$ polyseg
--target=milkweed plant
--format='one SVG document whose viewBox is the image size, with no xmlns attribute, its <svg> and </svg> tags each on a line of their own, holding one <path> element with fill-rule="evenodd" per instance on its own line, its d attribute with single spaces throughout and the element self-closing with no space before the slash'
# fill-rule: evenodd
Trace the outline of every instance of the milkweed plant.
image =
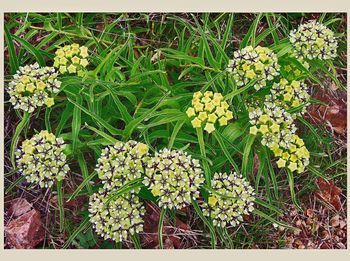
<svg viewBox="0 0 350 261">
<path fill-rule="evenodd" d="M 47 66 L 42 61 L 18 67 L 6 87 L 10 103 L 23 117 L 17 128 L 18 135 L 13 142 L 15 169 L 30 184 L 45 189 L 53 189 L 56 183 L 72 178 L 73 173 L 83 175 L 83 182 L 73 196 L 89 194 L 88 219 L 97 235 L 106 240 L 121 242 L 132 240 L 137 245 L 137 237 L 143 230 L 147 201 L 152 201 L 162 210 L 161 223 L 165 215 L 171 217 L 183 209 L 193 208 L 210 232 L 210 236 L 214 241 L 216 229 L 236 230 L 256 219 L 245 220 L 247 216 L 270 217 L 264 213 L 264 207 L 273 208 L 258 184 L 258 177 L 252 166 L 253 155 L 258 153 L 260 160 L 259 175 L 268 168 L 275 169 L 273 180 L 289 179 L 307 172 L 313 155 L 303 134 L 300 130 L 300 121 L 311 103 L 309 71 L 314 70 L 312 60 L 331 60 L 337 57 L 338 36 L 320 22 L 310 21 L 291 30 L 283 43 L 277 42 L 270 46 L 253 40 L 234 50 L 222 47 L 216 55 L 212 54 L 207 41 L 201 42 L 204 55 L 203 64 L 199 55 L 191 58 L 189 63 L 183 60 L 188 55 L 180 50 L 162 50 L 162 56 L 147 62 L 145 56 L 135 57 L 135 49 L 128 49 L 131 41 L 120 47 L 105 49 L 106 41 L 95 47 L 92 41 L 56 46 L 56 50 L 48 50 L 51 59 L 46 60 Z M 28 123 L 39 116 L 41 112 L 45 112 L 45 128 L 39 129 L 33 137 L 17 142 L 21 133 L 41 125 Z M 178 69 L 186 68 L 179 77 L 170 80 L 165 75 L 169 66 L 174 66 Z M 200 84 L 193 84 L 201 73 L 209 77 Z M 199 28 L 199 40 L 206 36 Z M 54 115 L 61 113 L 57 121 L 51 121 Z M 267 179 L 265 175 L 265 185 L 270 186 Z M 161 70 L 160 80 L 155 79 Z M 160 236 L 160 248 L 163 240 Z M 270 161 L 269 166 L 263 161 Z"/>
</svg>

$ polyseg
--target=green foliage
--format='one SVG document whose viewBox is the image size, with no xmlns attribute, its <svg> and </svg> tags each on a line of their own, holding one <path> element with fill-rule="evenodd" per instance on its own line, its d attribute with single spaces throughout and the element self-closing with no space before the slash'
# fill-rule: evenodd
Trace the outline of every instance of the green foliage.
<svg viewBox="0 0 350 261">
<path fill-rule="evenodd" d="M 206 182 L 201 193 L 206 201 L 214 172 L 235 172 L 243 175 L 255 189 L 257 194 L 254 222 L 244 224 L 245 234 L 239 227 L 232 231 L 223 229 L 215 230 L 211 219 L 204 216 L 197 201 L 193 201 L 191 207 L 199 218 L 197 226 L 209 237 L 207 247 L 248 248 L 264 237 L 264 233 L 274 223 L 287 227 L 279 218 L 287 202 L 299 205 L 300 196 L 310 190 L 315 179 L 320 176 L 329 179 L 346 175 L 346 158 L 338 158 L 333 154 L 334 146 L 329 144 L 329 135 L 303 118 L 298 116 L 299 132 L 311 154 L 311 162 L 304 174 L 297 174 L 277 169 L 274 158 L 268 149 L 261 144 L 259 138 L 249 134 L 248 101 L 261 99 L 271 90 L 271 83 L 258 92 L 253 88 L 255 80 L 239 88 L 226 69 L 235 50 L 250 46 L 266 46 L 276 53 L 283 78 L 306 79 L 308 84 L 318 84 L 322 86 L 325 78 L 330 79 L 340 88 L 345 88 L 338 76 L 336 68 L 346 66 L 346 62 L 337 59 L 325 63 L 321 61 L 311 61 L 309 69 L 291 55 L 292 46 L 288 39 L 289 31 L 297 27 L 303 14 L 276 14 L 268 13 L 250 14 L 249 18 L 239 14 L 155 14 L 155 18 L 148 14 L 104 14 L 78 13 L 18 14 L 6 14 L 5 45 L 9 56 L 5 63 L 6 80 L 10 78 L 21 65 L 37 62 L 42 66 L 52 66 L 55 51 L 58 47 L 74 43 L 88 47 L 90 64 L 85 68 L 89 71 L 82 77 L 67 75 L 58 77 L 62 84 L 55 98 L 55 105 L 32 114 L 24 113 L 12 138 L 10 154 L 14 164 L 14 151 L 29 122 L 36 122 L 27 131 L 31 134 L 46 128 L 67 143 L 66 152 L 74 173 L 80 174 L 82 178 L 71 193 L 62 193 L 67 187 L 64 182 L 57 185 L 60 230 L 68 233 L 63 248 L 78 244 L 81 248 L 116 248 L 107 241 L 101 243 L 92 232 L 88 217 L 83 217 L 80 222 L 72 223 L 68 221 L 70 214 L 64 207 L 64 200 L 71 201 L 80 196 L 87 198 L 100 188 L 101 184 L 96 178 L 95 166 L 103 148 L 121 141 L 135 140 L 147 144 L 151 154 L 163 148 L 186 151 L 201 161 Z M 193 128 L 190 120 L 185 113 L 191 102 L 194 92 L 207 90 L 222 93 L 235 117 L 225 126 L 218 127 L 212 134 Z M 138 196 L 145 201 L 157 202 L 157 198 L 148 191 L 139 179 L 119 189 L 112 197 L 117 197 L 133 189 L 139 190 Z M 319 20 L 336 33 L 341 21 L 336 14 L 324 14 Z M 167 219 L 168 212 L 162 209 L 158 230 L 159 246 L 163 247 L 163 224 Z M 339 38 L 338 55 L 346 51 L 346 34 L 336 34 Z M 136 235 L 131 238 L 135 248 L 141 248 L 140 238 Z M 12 191 L 19 182 L 9 185 L 6 191 Z M 305 183 L 306 189 L 300 191 L 295 188 Z M 77 183 L 76 177 L 70 175 L 67 179 Z M 286 189 L 290 191 L 290 197 L 286 197 L 283 193 Z M 288 65 L 295 69 L 289 72 L 284 69 Z M 297 78 L 294 73 L 297 68 L 301 72 Z M 321 157 L 319 153 L 325 153 L 329 157 Z M 38 42 L 40 35 L 46 36 Z M 245 232 L 252 236 L 246 238 Z"/>
</svg>

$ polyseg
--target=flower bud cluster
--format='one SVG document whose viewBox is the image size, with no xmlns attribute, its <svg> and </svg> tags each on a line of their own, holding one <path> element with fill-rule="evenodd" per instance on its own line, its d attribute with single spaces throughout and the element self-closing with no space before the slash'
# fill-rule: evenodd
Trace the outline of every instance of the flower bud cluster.
<svg viewBox="0 0 350 261">
<path fill-rule="evenodd" d="M 309 152 L 305 146 L 303 140 L 295 134 L 296 130 L 295 124 L 293 122 L 293 117 L 290 113 L 286 112 L 284 108 L 275 104 L 275 103 L 266 101 L 262 110 L 258 107 L 254 108 L 249 108 L 249 114 L 250 122 L 253 126 L 250 129 L 250 134 L 256 135 L 260 132 L 262 137 L 261 144 L 270 148 L 273 152 L 275 157 L 279 158 L 277 164 L 279 168 L 286 167 L 293 172 L 296 171 L 299 173 L 303 172 L 305 168 L 309 163 Z"/>
<path fill-rule="evenodd" d="M 110 191 L 106 190 L 101 190 L 98 192 L 93 194 L 90 198 L 89 205 L 90 219 L 97 234 L 101 236 L 106 240 L 111 239 L 117 242 L 120 242 L 128 239 L 129 235 L 133 235 L 138 233 L 143 230 L 143 223 L 144 225 L 143 217 L 145 213 L 145 209 L 142 203 L 137 196 L 132 193 L 128 193 L 117 197 L 113 196 L 114 189 Z"/>
<path fill-rule="evenodd" d="M 215 125 L 223 126 L 227 125 L 229 120 L 233 119 L 233 113 L 229 109 L 229 105 L 224 99 L 221 93 L 214 93 L 210 91 L 206 91 L 203 95 L 203 93 L 199 91 L 193 94 L 192 106 L 187 109 L 186 113 L 189 118 L 192 119 L 191 123 L 194 128 L 199 128 L 205 125 L 204 130 L 210 133 L 216 129 Z"/>
<path fill-rule="evenodd" d="M 88 48 L 84 46 L 80 46 L 79 44 L 75 43 L 70 45 L 66 45 L 57 49 L 55 53 L 56 55 L 54 59 L 54 67 L 58 68 L 59 72 L 62 74 L 68 73 L 71 74 L 76 74 L 80 77 L 84 76 L 86 72 L 85 67 L 89 64 L 88 59 L 89 54 L 88 53 Z"/>
<path fill-rule="evenodd" d="M 96 171 L 99 177 L 104 185 L 103 188 L 107 190 L 116 189 L 121 187 L 129 182 L 142 177 L 140 176 L 144 171 L 144 167 L 147 161 L 148 157 L 148 145 L 131 140 L 125 143 L 121 142 L 117 142 L 114 146 L 109 146 L 103 149 L 101 155 L 99 159 L 96 167 Z"/>
</svg>

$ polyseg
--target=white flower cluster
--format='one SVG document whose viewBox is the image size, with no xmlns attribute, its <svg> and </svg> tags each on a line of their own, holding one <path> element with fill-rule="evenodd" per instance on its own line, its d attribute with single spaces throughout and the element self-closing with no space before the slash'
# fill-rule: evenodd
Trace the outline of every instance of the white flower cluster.
<svg viewBox="0 0 350 261">
<path fill-rule="evenodd" d="M 62 138 L 56 138 L 55 135 L 45 130 L 33 136 L 31 139 L 23 141 L 21 148 L 15 152 L 18 171 L 25 176 L 28 182 L 38 184 L 39 186 L 48 188 L 52 186 L 55 180 L 62 180 L 70 169 L 66 162 L 66 156 L 63 151 L 64 147 L 64 142 Z"/>
<path fill-rule="evenodd" d="M 208 199 L 208 203 L 204 202 L 203 205 L 203 214 L 212 218 L 214 226 L 225 227 L 229 224 L 232 226 L 236 226 L 243 221 L 243 215 L 247 215 L 254 210 L 254 205 L 255 195 L 254 190 L 242 176 L 238 176 L 235 172 L 230 174 L 222 173 L 215 173 L 212 182 L 212 188 L 215 193 L 210 195 Z"/>
<path fill-rule="evenodd" d="M 199 161 L 193 158 L 185 152 L 165 149 L 155 153 L 155 155 L 148 163 L 146 170 L 146 176 L 143 183 L 150 188 L 153 195 L 155 196 L 159 196 L 159 206 L 171 209 L 173 208 L 180 209 L 190 204 L 192 199 L 195 199 L 199 197 L 199 187 L 204 181 L 203 174 Z"/>
<path fill-rule="evenodd" d="M 279 83 L 274 83 L 271 89 L 271 94 L 265 96 L 265 102 L 272 102 L 281 107 L 287 110 L 296 108 L 303 105 L 301 112 L 301 114 L 304 114 L 309 103 L 310 96 L 308 92 L 309 90 L 308 86 L 302 81 L 298 81 L 294 80 L 289 83 L 286 79 L 282 78 Z M 297 114 L 292 114 L 293 118 L 295 118 Z"/>
<path fill-rule="evenodd" d="M 103 186 L 98 193 L 93 194 L 90 198 L 89 207 L 90 219 L 97 234 L 101 235 L 105 239 L 111 239 L 117 242 L 127 239 L 129 235 L 143 231 L 143 221 L 142 217 L 145 212 L 144 206 L 136 195 L 139 189 L 133 189 L 117 197 L 113 195 L 119 188 L 136 179 L 141 177 L 148 157 L 148 145 L 131 140 L 125 143 L 119 141 L 113 146 L 108 146 L 103 150 L 96 167 L 96 171 L 103 184 Z"/>
<path fill-rule="evenodd" d="M 102 150 L 102 153 L 99 159 L 96 168 L 99 177 L 104 185 L 104 189 L 110 190 L 116 188 L 118 188 L 135 179 L 140 178 L 142 173 L 144 172 L 144 166 L 147 160 L 148 146 L 142 143 L 131 140 L 125 143 L 121 142 L 117 142 L 114 146 L 109 146 Z"/>
<path fill-rule="evenodd" d="M 9 84 L 7 90 L 10 96 L 10 101 L 15 109 L 20 109 L 31 113 L 38 107 L 45 105 L 51 107 L 54 103 L 54 99 L 49 95 L 58 92 L 61 85 L 61 82 L 57 80 L 57 73 L 53 67 L 41 67 L 36 63 L 31 65 L 27 65 L 23 67 L 20 67 L 16 74 L 13 76 L 13 80 Z"/>
<path fill-rule="evenodd" d="M 227 72 L 232 73 L 238 87 L 245 85 L 250 81 L 257 80 L 254 86 L 255 89 L 258 90 L 266 86 L 267 81 L 273 80 L 275 76 L 279 75 L 280 66 L 278 65 L 277 56 L 273 51 L 266 47 L 258 46 L 254 48 L 251 46 L 247 46 L 241 50 L 235 51 L 233 54 L 234 59 L 229 61 Z"/>
<path fill-rule="evenodd" d="M 143 230 L 143 216 L 145 212 L 145 208 L 139 198 L 133 194 L 128 193 L 118 197 L 113 197 L 113 191 L 100 190 L 102 191 L 93 194 L 90 198 L 89 204 L 90 220 L 92 222 L 94 230 L 106 240 L 111 239 L 117 242 L 120 242 L 127 239 L 129 235 L 133 235 Z"/>
<path fill-rule="evenodd" d="M 337 40 L 333 32 L 324 25 L 319 23 L 315 21 L 313 21 L 300 25 L 297 30 L 295 29 L 290 32 L 289 40 L 292 44 L 294 49 L 294 53 L 298 59 L 306 59 L 310 60 L 315 59 L 320 59 L 325 60 L 335 58 L 337 54 L 336 52 L 338 44 Z"/>
</svg>

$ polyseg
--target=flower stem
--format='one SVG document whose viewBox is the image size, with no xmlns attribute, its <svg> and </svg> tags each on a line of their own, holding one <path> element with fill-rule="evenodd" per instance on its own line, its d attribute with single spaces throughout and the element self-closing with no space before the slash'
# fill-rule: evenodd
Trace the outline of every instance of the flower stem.
<svg viewBox="0 0 350 261">
<path fill-rule="evenodd" d="M 10 149 L 11 161 L 13 168 L 15 168 L 15 150 L 17 147 L 17 145 L 19 138 L 20 135 L 23 130 L 27 125 L 29 121 L 30 117 L 31 114 L 27 112 L 24 112 L 23 116 L 20 122 L 17 126 L 14 134 L 12 138 L 11 145 Z"/>
<path fill-rule="evenodd" d="M 158 234 L 159 248 L 162 249 L 163 249 L 163 222 L 166 211 L 166 208 L 162 208 L 161 211 L 159 219 L 158 230 Z"/>
<path fill-rule="evenodd" d="M 205 144 L 204 143 L 203 132 L 202 128 L 196 128 L 197 135 L 200 148 L 201 155 L 203 159 L 203 164 L 205 179 L 207 186 L 211 187 L 211 179 L 210 170 L 208 162 L 206 158 Z"/>
</svg>

